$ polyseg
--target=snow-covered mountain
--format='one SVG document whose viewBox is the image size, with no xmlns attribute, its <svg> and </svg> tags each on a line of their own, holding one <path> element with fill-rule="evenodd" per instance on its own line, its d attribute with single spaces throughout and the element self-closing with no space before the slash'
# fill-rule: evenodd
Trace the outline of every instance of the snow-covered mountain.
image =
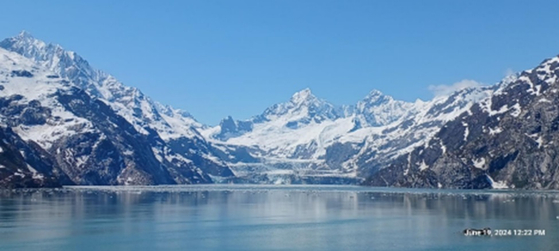
<svg viewBox="0 0 559 251">
<path fill-rule="evenodd" d="M 386 125 L 396 121 L 406 114 L 407 111 L 414 108 L 414 104 L 407 102 L 395 100 L 391 97 L 383 94 L 377 90 L 373 90 L 362 100 L 357 103 L 354 111 L 361 127 L 370 127 L 368 126 L 376 127 Z"/>
<path fill-rule="evenodd" d="M 233 176 L 226 164 L 213 155 L 213 149 L 195 128 L 203 126 L 186 113 L 160 104 L 153 101 L 134 88 L 124 86 L 113 77 L 101 71 L 93 69 L 87 62 L 74 52 L 66 51 L 57 45 L 47 44 L 34 38 L 24 31 L 17 36 L 0 42 L 2 49 L 2 61 L 5 77 L 0 95 L 8 100 L 2 106 L 4 111 L 23 102 L 24 112 L 29 110 L 26 106 L 34 107 L 45 118 L 31 128 L 24 127 L 29 126 L 13 119 L 18 113 L 6 115 L 7 126 L 14 129 L 23 139 L 37 143 L 45 150 L 58 158 L 66 154 L 67 161 L 59 161 L 60 166 L 75 184 L 148 184 L 213 182 L 209 175 L 219 178 Z M 126 149 L 119 149 L 118 162 L 106 163 L 101 159 L 97 159 L 93 162 L 88 162 L 90 151 L 111 134 L 115 134 L 116 140 L 123 144 L 131 134 L 131 146 Z M 126 170 L 126 155 L 134 156 L 138 154 L 144 155 L 133 161 L 136 166 L 149 165 L 146 169 L 161 170 L 169 174 L 150 174 L 150 178 L 140 178 L 135 174 L 129 179 L 124 177 L 120 171 Z M 81 157 L 76 155 L 75 145 L 67 145 L 69 138 L 78 140 L 74 143 L 89 148 Z M 116 169 L 104 174 L 102 178 L 88 178 L 92 176 L 99 176 L 100 171 L 90 166 L 97 166 L 102 169 Z M 105 122 L 100 120 L 104 120 L 109 123 L 106 128 L 96 127 Z M 65 141 L 61 148 L 55 150 L 55 145 Z M 56 123 L 47 123 L 52 116 Z M 78 108 L 78 103 L 84 103 L 85 107 Z M 106 133 L 115 124 L 114 130 Z M 61 113 L 52 115 L 54 111 Z M 106 150 L 110 146 L 102 146 Z"/>
<path fill-rule="evenodd" d="M 398 157 L 411 151 L 416 147 L 423 144 L 435 134 L 445 122 L 453 119 L 476 102 L 490 95 L 495 87 L 482 87 L 461 90 L 449 96 L 436 98 L 427 102 L 419 100 L 413 103 L 396 100 L 376 90 L 371 91 L 364 99 L 351 106 L 336 106 L 314 96 L 308 88 L 294 94 L 288 102 L 277 104 L 265 110 L 262 114 L 245 121 L 236 121 L 229 117 L 223 120 L 218 126 L 202 130 L 202 134 L 225 152 L 243 151 L 250 161 L 243 161 L 233 158 L 226 160 L 238 176 L 253 176 L 257 173 L 264 175 L 269 182 L 291 182 L 290 179 L 305 177 L 322 178 L 330 182 L 357 182 L 385 166 Z M 343 181 L 335 180 L 340 177 Z"/>
<path fill-rule="evenodd" d="M 53 186 L 61 184 L 178 184 L 221 182 L 256 183 L 358 183 L 367 178 L 366 184 L 403 186 L 486 187 L 503 185 L 542 188 L 558 188 L 553 175 L 534 167 L 535 162 L 548 163 L 548 170 L 555 162 L 554 147 L 557 115 L 549 104 L 558 104 L 556 92 L 559 58 L 553 58 L 534 69 L 506 78 L 496 85 L 461 89 L 449 95 L 435 97 L 430 101 L 401 102 L 375 89 L 354 105 L 337 106 L 317 97 L 308 88 L 297 92 L 286 102 L 274 105 L 248 120 L 223 119 L 218 126 L 210 127 L 197 122 L 190 114 L 153 101 L 136 88 L 125 86 L 110 75 L 91 67 L 87 61 L 74 52 L 64 50 L 61 46 L 40 41 L 25 31 L 17 36 L 0 41 L 0 151 L 0 187 Z M 534 174 L 534 183 L 525 184 L 520 181 Z M 517 155 L 533 160 L 532 164 L 518 160 Z M 512 133 L 505 136 L 504 129 Z M 501 145 L 505 147 L 489 149 Z"/>
<path fill-rule="evenodd" d="M 507 79 L 497 86 L 492 95 L 471 106 L 466 112 L 444 124 L 434 137 L 411 152 L 397 159 L 386 168 L 376 173 L 368 180 L 366 184 L 385 186 L 466 188 L 502 188 L 559 189 L 558 162 L 559 122 L 559 56 L 546 60 L 534 69 L 525 71 L 516 76 Z"/>
<path fill-rule="evenodd" d="M 268 108 L 260 115 L 246 121 L 235 121 L 230 117 L 223 120 L 217 127 L 208 129 L 202 132 L 208 137 L 221 140 L 231 145 L 252 146 L 256 146 L 267 155 L 272 155 L 276 157 L 294 157 L 297 153 L 296 148 L 302 144 L 306 144 L 319 135 L 313 135 L 320 132 L 316 129 L 319 127 L 326 127 L 337 119 L 342 117 L 340 110 L 331 104 L 314 96 L 308 88 L 294 94 L 288 102 L 277 104 Z"/>
<path fill-rule="evenodd" d="M 0 43 L 0 47 L 27 57 L 73 83 L 85 90 L 93 97 L 103 100 L 114 110 L 134 126 L 137 131 L 145 135 L 149 135 L 151 131 L 155 131 L 160 138 L 167 143 L 167 148 L 154 146 L 155 150 L 160 158 L 174 159 L 180 162 L 185 158 L 194 161 L 195 165 L 203 169 L 207 168 L 210 174 L 218 176 L 227 176 L 231 175 L 224 163 L 213 155 L 211 147 L 200 134 L 197 129 L 202 128 L 202 124 L 196 121 L 189 113 L 164 105 L 152 100 L 136 88 L 125 86 L 112 76 L 104 72 L 91 67 L 87 61 L 74 52 L 65 50 L 58 44 L 48 44 L 35 38 L 27 32 L 23 31 L 18 36 L 6 39 Z M 168 152 L 174 152 L 174 155 L 169 155 Z"/>
</svg>

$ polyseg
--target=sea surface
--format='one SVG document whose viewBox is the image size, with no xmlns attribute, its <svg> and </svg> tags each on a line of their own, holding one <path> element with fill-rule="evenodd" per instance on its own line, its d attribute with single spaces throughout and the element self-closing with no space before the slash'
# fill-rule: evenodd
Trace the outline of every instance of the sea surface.
<svg viewBox="0 0 559 251">
<path fill-rule="evenodd" d="M 353 186 L 268 186 L 246 185 L 196 185 L 192 186 L 118 187 L 69 187 L 61 189 L 25 190 L 0 190 L 0 250 L 270 250 L 559 250 L 559 192 L 547 192 L 429 190 L 357 187 Z M 465 236 L 462 231 L 467 228 L 480 228 L 491 227 L 491 236 Z"/>
</svg>

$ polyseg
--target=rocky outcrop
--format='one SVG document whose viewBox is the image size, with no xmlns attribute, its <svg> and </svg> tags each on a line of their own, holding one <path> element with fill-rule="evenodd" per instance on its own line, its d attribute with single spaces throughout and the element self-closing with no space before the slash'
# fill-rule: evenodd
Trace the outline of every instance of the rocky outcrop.
<svg viewBox="0 0 559 251">
<path fill-rule="evenodd" d="M 0 126 L 0 188 L 29 188 L 52 187 L 59 187 L 64 184 L 73 184 L 67 175 L 61 170 L 52 156 L 35 144 L 26 142 L 23 140 L 9 128 Z"/>
</svg>

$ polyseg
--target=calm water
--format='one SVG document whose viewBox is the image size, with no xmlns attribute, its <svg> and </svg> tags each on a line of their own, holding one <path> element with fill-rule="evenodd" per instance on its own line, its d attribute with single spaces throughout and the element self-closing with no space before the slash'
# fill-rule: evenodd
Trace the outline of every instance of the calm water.
<svg viewBox="0 0 559 251">
<path fill-rule="evenodd" d="M 58 190 L 42 190 L 0 191 L 0 250 L 259 250 L 510 250 L 559 250 L 559 193 L 510 192 L 380 189 L 342 186 L 165 186 L 161 187 L 83 188 L 70 188 Z M 475 228 L 545 230 L 545 236 L 490 236 L 467 237 L 460 232 L 468 227 Z"/>
</svg>

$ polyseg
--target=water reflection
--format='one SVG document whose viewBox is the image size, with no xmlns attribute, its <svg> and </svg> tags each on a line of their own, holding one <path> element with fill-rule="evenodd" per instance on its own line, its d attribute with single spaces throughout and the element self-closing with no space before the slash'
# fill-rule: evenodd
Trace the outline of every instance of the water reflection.
<svg viewBox="0 0 559 251">
<path fill-rule="evenodd" d="M 103 188 L 79 188 L 47 190 L 0 191 L 0 250 L 7 250 L 173 250 L 177 249 L 200 250 L 434 250 L 504 249 L 515 250 L 535 249 L 552 250 L 559 248 L 558 233 L 559 200 L 556 193 L 469 193 L 461 191 L 417 191 L 382 189 L 378 190 L 353 187 L 300 187 L 187 186 L 181 187 Z M 547 236 L 465 237 L 459 232 L 470 227 L 477 228 L 490 227 L 494 229 L 545 229 Z"/>
</svg>

